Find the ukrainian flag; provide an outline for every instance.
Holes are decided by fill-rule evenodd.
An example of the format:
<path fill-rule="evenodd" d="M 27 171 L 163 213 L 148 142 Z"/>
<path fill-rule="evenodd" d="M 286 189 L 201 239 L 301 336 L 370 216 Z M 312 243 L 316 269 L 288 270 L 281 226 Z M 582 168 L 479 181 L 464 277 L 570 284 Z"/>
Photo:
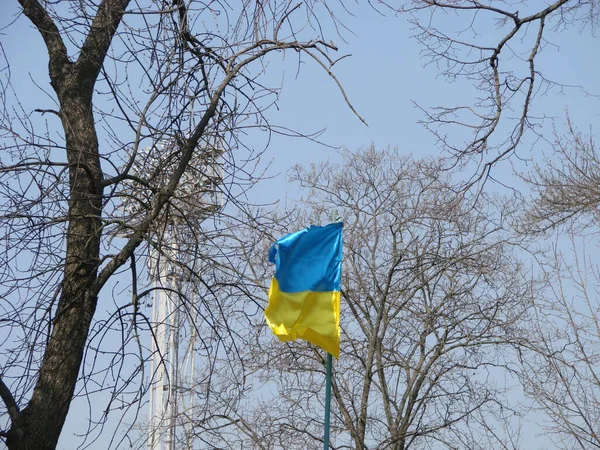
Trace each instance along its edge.
<path fill-rule="evenodd" d="M 333 223 L 326 226 L 311 226 L 302 231 L 290 234 L 278 240 L 270 249 L 269 259 L 276 267 L 269 291 L 269 303 L 265 311 L 266 322 L 280 341 L 289 341 L 297 339 L 303 339 L 316 345 L 339 359 L 340 335 L 340 294 L 342 255 L 342 223 Z"/>

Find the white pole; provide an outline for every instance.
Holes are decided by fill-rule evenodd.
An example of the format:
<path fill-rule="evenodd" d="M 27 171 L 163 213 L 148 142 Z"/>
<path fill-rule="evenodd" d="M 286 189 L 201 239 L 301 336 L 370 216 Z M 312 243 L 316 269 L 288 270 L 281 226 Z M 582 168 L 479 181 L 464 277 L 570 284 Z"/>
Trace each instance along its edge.
<path fill-rule="evenodd" d="M 158 257 L 155 261 L 155 284 L 158 289 L 155 292 L 153 303 L 153 320 L 152 325 L 154 336 L 152 343 L 151 375 L 153 382 L 150 391 L 150 407 L 149 450 L 163 450 L 162 446 L 165 424 L 165 407 L 169 397 L 169 379 L 165 366 L 169 359 L 167 343 L 168 339 L 168 332 L 166 320 L 169 311 L 169 298 L 165 291 L 161 289 L 168 277 L 168 269 Z"/>
<path fill-rule="evenodd" d="M 179 319 L 181 298 L 175 293 L 180 291 L 181 285 L 176 274 L 172 272 L 170 275 L 170 287 L 172 290 L 169 296 L 171 309 L 169 320 L 169 376 L 168 395 L 166 407 L 167 421 L 167 450 L 176 450 L 176 433 L 178 409 L 179 365 L 179 333 L 180 321 Z"/>

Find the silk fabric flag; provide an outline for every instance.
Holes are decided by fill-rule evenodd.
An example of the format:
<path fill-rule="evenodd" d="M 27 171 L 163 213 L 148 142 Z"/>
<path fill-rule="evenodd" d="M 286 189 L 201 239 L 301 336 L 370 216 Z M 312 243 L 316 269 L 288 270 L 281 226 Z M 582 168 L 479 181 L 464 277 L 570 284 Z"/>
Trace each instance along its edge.
<path fill-rule="evenodd" d="M 289 341 L 297 339 L 303 339 L 316 345 L 339 359 L 340 335 L 340 299 L 342 256 L 342 234 L 343 224 L 338 222 L 323 226 L 311 226 L 301 231 L 290 234 L 275 242 L 269 252 L 269 261 L 275 264 L 275 274 L 272 280 L 269 292 L 269 303 L 265 311 L 266 322 L 280 341 Z"/>

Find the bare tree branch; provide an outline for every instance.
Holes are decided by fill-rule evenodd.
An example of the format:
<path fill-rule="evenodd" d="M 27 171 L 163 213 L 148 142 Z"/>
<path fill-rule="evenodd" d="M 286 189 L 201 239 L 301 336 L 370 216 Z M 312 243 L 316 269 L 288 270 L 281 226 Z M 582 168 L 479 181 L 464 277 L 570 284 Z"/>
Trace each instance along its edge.
<path fill-rule="evenodd" d="M 4 403 L 7 410 L 12 423 L 20 424 L 21 420 L 21 412 L 9 388 L 0 377 L 0 397 Z"/>

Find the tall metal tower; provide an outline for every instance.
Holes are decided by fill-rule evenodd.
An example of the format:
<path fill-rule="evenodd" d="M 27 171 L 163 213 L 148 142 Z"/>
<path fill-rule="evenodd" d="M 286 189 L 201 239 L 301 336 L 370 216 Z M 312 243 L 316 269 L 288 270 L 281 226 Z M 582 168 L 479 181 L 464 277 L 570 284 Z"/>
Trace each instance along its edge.
<path fill-rule="evenodd" d="M 190 224 L 199 226 L 204 220 L 222 207 L 222 197 L 218 191 L 223 179 L 222 152 L 214 142 L 201 144 L 181 181 L 170 206 L 163 219 L 154 230 L 153 237 L 155 244 L 148 257 L 149 274 L 155 289 L 152 313 L 152 331 L 148 428 L 147 450 L 171 450 L 192 449 L 194 440 L 191 420 L 194 403 L 195 370 L 194 349 L 197 338 L 195 322 L 194 307 L 185 307 L 184 302 L 193 297 L 193 286 L 183 268 L 191 263 L 195 252 L 190 250 L 197 242 L 190 232 Z M 133 174 L 151 180 L 152 187 L 161 187 L 178 162 L 178 148 L 174 143 L 161 142 L 140 155 L 132 169 Z M 146 189 L 132 189 L 139 201 L 152 194 Z M 143 212 L 128 204 L 127 209 L 132 217 Z"/>
<path fill-rule="evenodd" d="M 193 409 L 195 377 L 193 360 L 196 329 L 193 325 L 196 319 L 193 314 L 194 308 L 184 308 L 182 294 L 186 300 L 192 297 L 185 291 L 190 291 L 188 283 L 182 273 L 180 264 L 187 262 L 178 260 L 176 245 L 179 238 L 175 229 L 169 236 L 169 240 L 174 243 L 170 251 L 174 253 L 169 256 L 157 255 L 153 269 L 154 284 L 156 289 L 153 301 L 152 322 L 153 335 L 152 344 L 152 357 L 150 371 L 151 383 L 149 399 L 149 415 L 148 446 L 149 450 L 159 450 L 192 449 L 193 438 L 191 432 L 191 424 L 188 419 Z M 184 436 L 185 442 L 177 442 Z"/>

